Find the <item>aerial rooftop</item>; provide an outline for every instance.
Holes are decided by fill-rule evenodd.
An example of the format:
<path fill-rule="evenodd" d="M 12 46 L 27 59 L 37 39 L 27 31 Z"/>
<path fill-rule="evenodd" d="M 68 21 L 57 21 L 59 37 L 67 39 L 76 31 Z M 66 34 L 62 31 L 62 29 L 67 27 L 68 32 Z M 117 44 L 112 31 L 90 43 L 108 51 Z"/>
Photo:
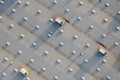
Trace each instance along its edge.
<path fill-rule="evenodd" d="M 0 80 L 120 80 L 120 0 L 0 0 Z"/>

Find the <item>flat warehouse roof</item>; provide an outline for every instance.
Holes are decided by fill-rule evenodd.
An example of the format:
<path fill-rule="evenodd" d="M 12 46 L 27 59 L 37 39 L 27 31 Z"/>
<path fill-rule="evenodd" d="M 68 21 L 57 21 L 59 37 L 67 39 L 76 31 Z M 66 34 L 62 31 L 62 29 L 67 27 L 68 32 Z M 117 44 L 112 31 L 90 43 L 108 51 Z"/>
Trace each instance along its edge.
<path fill-rule="evenodd" d="M 0 75 L 0 79 L 5 80 L 24 80 L 22 79 L 29 80 L 67 80 L 102 80 L 100 79 L 109 80 L 120 80 L 120 59 L 119 55 L 120 49 L 120 21 L 119 23 L 120 14 L 119 16 L 120 10 L 119 1 L 117 0 L 59 0 L 0 0 Z M 21 73 L 27 75 L 22 77 Z M 97 54 L 100 52 L 106 55 Z M 60 25 L 62 27 L 56 27 Z"/>

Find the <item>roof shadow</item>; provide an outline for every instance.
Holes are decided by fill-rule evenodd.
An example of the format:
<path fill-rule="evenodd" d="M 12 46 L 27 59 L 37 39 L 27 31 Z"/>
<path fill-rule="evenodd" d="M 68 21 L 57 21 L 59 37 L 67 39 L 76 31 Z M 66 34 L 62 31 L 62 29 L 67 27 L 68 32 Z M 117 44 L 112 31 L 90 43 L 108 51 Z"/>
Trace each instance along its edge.
<path fill-rule="evenodd" d="M 24 80 L 25 76 L 21 75 L 23 74 L 18 73 L 10 80 Z"/>
<path fill-rule="evenodd" d="M 37 45 L 35 47 L 31 45 L 30 48 L 34 48 L 36 50 L 41 46 L 45 43 L 43 42 L 45 42 L 51 37 L 48 37 L 48 33 L 49 35 L 51 31 L 52 32 L 51 36 L 62 26 L 58 25 L 60 24 L 54 23 L 52 24 L 43 32 L 41 36 L 40 36 L 34 41 Z"/>
<path fill-rule="evenodd" d="M 18 1 L 16 0 L 4 0 L 4 4 L 2 6 L 0 3 L 0 15 L 2 15 L 13 3 L 14 5 L 14 2 Z"/>

